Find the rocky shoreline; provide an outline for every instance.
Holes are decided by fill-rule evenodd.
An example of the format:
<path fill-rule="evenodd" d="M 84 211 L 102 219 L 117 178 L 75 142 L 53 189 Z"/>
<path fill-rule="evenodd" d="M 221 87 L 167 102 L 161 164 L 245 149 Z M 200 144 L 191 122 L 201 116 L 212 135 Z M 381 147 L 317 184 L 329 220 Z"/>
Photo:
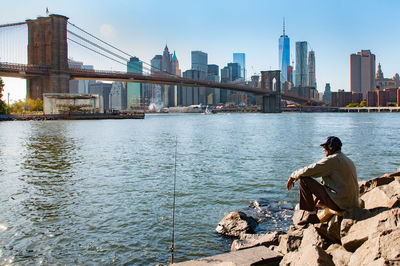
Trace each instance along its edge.
<path fill-rule="evenodd" d="M 360 192 L 360 208 L 354 208 L 348 209 L 343 212 L 328 216 L 320 211 L 319 217 L 324 216 L 325 223 L 302 225 L 293 225 L 285 232 L 280 231 L 266 234 L 255 234 L 255 229 L 258 224 L 257 218 L 244 212 L 232 212 L 228 214 L 221 220 L 216 229 L 218 233 L 238 238 L 232 242 L 231 252 L 214 260 L 213 257 L 193 261 L 192 265 L 214 265 L 224 263 L 231 265 L 238 265 L 238 259 L 245 265 L 353 265 L 400 265 L 400 168 L 397 173 L 388 174 L 366 181 L 359 182 Z M 253 254 L 256 248 L 260 248 L 260 246 L 267 247 L 268 255 L 258 254 L 259 258 L 247 254 Z M 302 218 L 302 210 L 295 210 L 293 216 L 293 223 L 296 224 Z M 241 251 L 253 249 L 253 253 L 240 253 Z M 252 256 L 248 259 L 249 263 L 243 263 L 247 259 L 242 256 Z M 255 206 L 261 209 L 261 206 Z"/>

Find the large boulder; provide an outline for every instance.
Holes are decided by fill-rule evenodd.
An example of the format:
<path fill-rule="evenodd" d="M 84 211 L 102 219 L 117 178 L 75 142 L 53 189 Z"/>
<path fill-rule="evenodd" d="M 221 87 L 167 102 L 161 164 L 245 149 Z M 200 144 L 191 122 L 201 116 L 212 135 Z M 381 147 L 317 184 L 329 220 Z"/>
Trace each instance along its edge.
<path fill-rule="evenodd" d="M 391 174 L 386 174 L 380 177 L 371 179 L 367 181 L 360 181 L 359 184 L 359 188 L 360 196 L 361 196 L 365 193 L 377 187 L 391 183 L 394 179 L 395 181 L 395 177 L 390 175 Z"/>
<path fill-rule="evenodd" d="M 298 251 L 289 253 L 285 255 L 279 265 L 304 266 L 314 266 L 318 265 L 333 266 L 335 265 L 330 257 L 321 247 L 310 244 L 301 247 Z"/>
<path fill-rule="evenodd" d="M 241 235 L 239 234 L 246 233 L 255 233 L 254 231 L 257 225 L 257 223 L 255 219 L 246 215 L 244 212 L 232 212 L 228 214 L 227 214 L 219 223 L 215 230 L 216 230 L 216 232 L 224 235 L 237 237 Z"/>
<path fill-rule="evenodd" d="M 380 233 L 380 234 L 373 238 L 369 239 L 358 248 L 350 258 L 349 265 L 390 265 L 400 265 L 400 229 L 396 229 Z"/>
<path fill-rule="evenodd" d="M 382 233 L 393 230 L 397 229 L 400 222 L 400 208 L 396 208 L 392 209 L 389 209 L 369 218 L 363 219 L 354 220 L 350 223 L 346 223 L 348 219 L 344 218 L 341 229 L 341 241 L 344 248 L 349 251 L 354 252 L 358 248 L 366 241 L 373 238 Z"/>
<path fill-rule="evenodd" d="M 301 243 L 303 237 L 304 227 L 300 226 L 291 226 L 288 231 L 287 234 L 280 235 L 279 238 L 279 245 L 275 250 L 282 254 L 287 254 L 287 253 L 295 251 L 300 247 Z"/>
<path fill-rule="evenodd" d="M 271 245 L 278 245 L 278 241 L 279 237 L 282 233 L 283 232 L 272 232 L 274 233 L 262 234 L 242 234 L 238 240 L 234 240 L 231 247 L 231 251 L 235 251 L 251 247 L 263 245 L 268 247 Z"/>
<path fill-rule="evenodd" d="M 349 262 L 352 255 L 352 253 L 347 251 L 347 250 L 340 245 L 338 244 L 331 244 L 326 251 L 332 258 L 333 261 L 335 265 L 349 265 Z"/>
<path fill-rule="evenodd" d="M 361 198 L 364 201 L 366 209 L 371 209 L 379 207 L 386 207 L 391 208 L 398 199 L 400 199 L 400 184 L 397 180 L 385 185 L 376 187 L 362 195 Z"/>

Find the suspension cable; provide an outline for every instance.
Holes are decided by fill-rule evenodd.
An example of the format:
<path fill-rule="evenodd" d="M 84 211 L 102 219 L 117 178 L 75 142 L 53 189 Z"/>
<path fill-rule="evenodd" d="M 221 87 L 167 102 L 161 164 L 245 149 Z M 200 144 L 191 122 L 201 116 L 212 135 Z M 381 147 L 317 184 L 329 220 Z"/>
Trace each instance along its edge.
<path fill-rule="evenodd" d="M 69 24 L 78 29 L 82 31 L 90 36 L 103 43 L 124 54 L 130 57 L 134 57 L 128 53 L 127 53 L 112 45 L 104 41 L 90 33 L 83 29 L 68 21 L 68 25 Z M 148 63 L 139 59 L 139 61 L 151 67 L 152 68 L 159 70 L 161 73 L 165 73 L 169 75 L 177 77 L 177 75 L 172 73 L 166 72 L 168 71 L 163 71 L 163 70 Z"/>

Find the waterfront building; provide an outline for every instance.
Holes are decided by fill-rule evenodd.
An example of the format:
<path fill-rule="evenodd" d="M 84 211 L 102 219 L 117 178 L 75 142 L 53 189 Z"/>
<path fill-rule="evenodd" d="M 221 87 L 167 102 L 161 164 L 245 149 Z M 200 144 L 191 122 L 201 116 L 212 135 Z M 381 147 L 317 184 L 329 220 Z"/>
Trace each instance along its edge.
<path fill-rule="evenodd" d="M 324 94 L 323 95 L 323 99 L 322 99 L 324 103 L 330 104 L 332 103 L 331 96 L 331 90 L 330 83 L 326 83 L 325 88 Z"/>
<path fill-rule="evenodd" d="M 112 85 L 111 83 L 98 82 L 94 82 L 96 83 L 89 84 L 89 94 L 95 94 L 99 95 L 99 101 L 100 109 L 104 110 L 104 112 L 108 112 L 111 110 L 109 102 L 109 97 Z"/>
<path fill-rule="evenodd" d="M 369 50 L 362 50 L 361 52 L 357 52 L 357 54 L 350 54 L 350 87 L 352 92 L 362 93 L 364 99 L 366 99 L 367 92 L 375 90 L 375 55 Z"/>
<path fill-rule="evenodd" d="M 283 34 L 280 36 L 279 41 L 279 68 L 281 71 L 281 81 L 282 85 L 286 81 L 288 81 L 288 68 L 290 64 L 290 39 L 285 33 L 285 20 L 283 20 Z"/>
<path fill-rule="evenodd" d="M 376 89 L 381 90 L 395 88 L 399 87 L 398 86 L 398 82 L 396 81 L 396 77 L 395 75 L 392 79 L 388 78 L 384 78 L 384 76 L 381 68 L 381 64 L 379 62 L 378 67 L 375 77 L 375 85 Z"/>
<path fill-rule="evenodd" d="M 306 41 L 299 41 L 301 42 L 296 42 L 296 53 L 295 82 L 295 86 L 298 87 L 304 87 L 308 86 L 308 66 L 307 61 L 308 49 L 308 45 Z"/>
<path fill-rule="evenodd" d="M 312 49 L 309 53 L 308 60 L 308 85 L 309 87 L 313 87 L 317 89 L 316 79 L 315 70 L 315 53 Z"/>
<path fill-rule="evenodd" d="M 239 64 L 240 68 L 240 74 L 239 72 L 240 77 L 242 77 L 245 81 L 246 79 L 246 75 L 245 58 L 245 53 L 233 53 L 233 63 L 235 63 Z"/>
<path fill-rule="evenodd" d="M 132 82 L 128 82 L 127 85 L 127 109 L 142 109 L 143 107 L 143 101 L 144 95 L 141 83 Z M 143 62 L 142 62 L 136 57 L 131 57 L 129 61 L 127 63 L 127 72 L 130 73 L 137 73 L 142 74 L 143 70 Z"/>
<path fill-rule="evenodd" d="M 399 106 L 400 100 L 400 89 L 398 88 L 386 88 L 382 90 L 368 91 L 367 94 L 367 106 L 369 107 L 373 107 L 377 106 L 381 107 L 390 106 Z"/>
<path fill-rule="evenodd" d="M 345 107 L 350 104 L 353 103 L 359 103 L 363 100 L 363 96 L 362 93 L 358 92 L 347 92 L 343 90 L 339 90 L 338 92 L 331 92 L 331 105 L 335 107 Z"/>
<path fill-rule="evenodd" d="M 191 69 L 201 71 L 207 73 L 208 57 L 207 53 L 200 51 L 192 51 L 191 54 Z"/>
<path fill-rule="evenodd" d="M 127 108 L 127 90 L 125 85 L 121 82 L 113 82 L 111 88 L 111 90 L 109 95 L 110 109 L 113 110 L 117 110 L 119 111 L 128 109 Z"/>

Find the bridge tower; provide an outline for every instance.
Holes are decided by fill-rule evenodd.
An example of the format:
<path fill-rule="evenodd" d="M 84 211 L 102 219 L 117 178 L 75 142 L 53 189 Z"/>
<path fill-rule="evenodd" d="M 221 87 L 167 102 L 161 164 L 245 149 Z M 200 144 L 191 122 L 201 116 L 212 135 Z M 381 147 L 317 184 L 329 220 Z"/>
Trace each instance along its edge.
<path fill-rule="evenodd" d="M 34 20 L 26 20 L 28 27 L 28 65 L 37 65 L 49 68 L 49 75 L 37 77 L 27 77 L 27 98 L 39 98 L 43 99 L 43 93 L 69 93 L 69 81 L 70 77 L 68 63 L 67 30 L 67 25 L 68 17 L 53 14 L 47 17 L 39 17 Z"/>
<path fill-rule="evenodd" d="M 280 74 L 280 70 L 275 70 L 277 71 L 261 71 L 261 88 L 266 90 L 275 92 L 275 93 L 267 96 L 263 96 L 263 112 L 266 113 L 280 113 L 281 111 L 281 89 Z"/>

